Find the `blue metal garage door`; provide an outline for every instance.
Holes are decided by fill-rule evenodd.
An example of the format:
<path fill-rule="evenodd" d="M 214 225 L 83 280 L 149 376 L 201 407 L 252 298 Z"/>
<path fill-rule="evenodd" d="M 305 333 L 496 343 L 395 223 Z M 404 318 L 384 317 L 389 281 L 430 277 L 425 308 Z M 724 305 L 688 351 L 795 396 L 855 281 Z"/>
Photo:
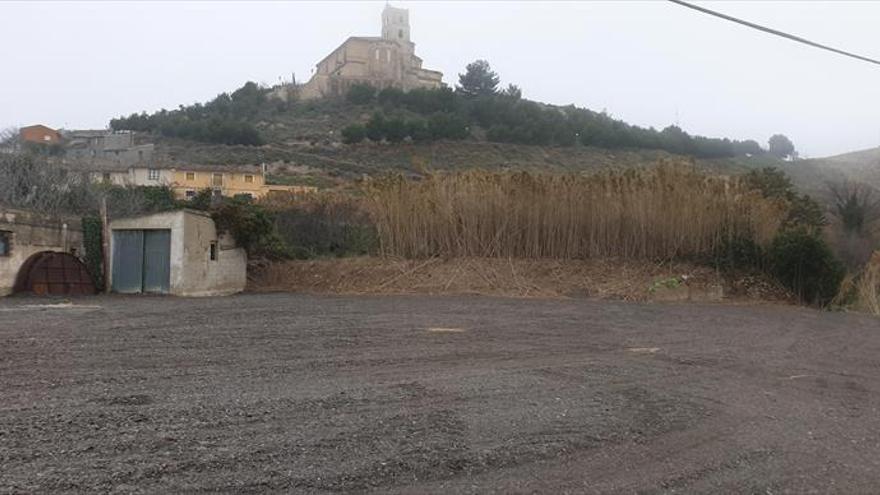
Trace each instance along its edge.
<path fill-rule="evenodd" d="M 170 284 L 170 230 L 144 230 L 143 271 L 143 291 L 150 293 L 168 293 Z"/>
<path fill-rule="evenodd" d="M 142 291 L 143 285 L 143 230 L 113 230 L 112 291 L 122 293 L 138 293 Z"/>
<path fill-rule="evenodd" d="M 170 286 L 170 230 L 113 230 L 113 244 L 112 291 L 120 293 L 168 293 Z"/>

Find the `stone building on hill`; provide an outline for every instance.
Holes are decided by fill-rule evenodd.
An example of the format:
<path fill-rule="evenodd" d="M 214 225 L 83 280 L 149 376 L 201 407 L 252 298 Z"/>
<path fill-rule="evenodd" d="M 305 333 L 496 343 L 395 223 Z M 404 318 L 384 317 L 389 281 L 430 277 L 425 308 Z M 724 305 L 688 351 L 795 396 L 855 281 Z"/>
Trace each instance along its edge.
<path fill-rule="evenodd" d="M 415 45 L 410 38 L 409 11 L 387 5 L 382 12 L 382 31 L 380 37 L 351 37 L 318 63 L 311 80 L 297 89 L 299 99 L 311 99 L 345 95 L 351 86 L 357 84 L 367 84 L 379 89 L 394 87 L 406 91 L 418 88 L 440 88 L 442 84 L 442 72 L 422 68 L 422 59 L 415 55 Z M 290 88 L 281 87 L 273 94 L 286 100 Z"/>

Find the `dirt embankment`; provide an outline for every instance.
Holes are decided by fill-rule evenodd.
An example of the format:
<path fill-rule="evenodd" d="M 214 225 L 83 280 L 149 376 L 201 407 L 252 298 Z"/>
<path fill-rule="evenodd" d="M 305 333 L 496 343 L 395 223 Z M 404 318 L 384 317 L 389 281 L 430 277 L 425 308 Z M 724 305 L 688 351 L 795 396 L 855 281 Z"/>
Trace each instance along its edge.
<path fill-rule="evenodd" d="M 480 258 L 408 260 L 391 258 L 360 257 L 271 263 L 258 263 L 252 266 L 249 289 L 256 292 L 284 291 L 341 294 L 474 294 L 494 296 L 547 298 L 576 297 L 637 301 L 663 300 L 668 301 L 694 301 L 745 300 L 789 303 L 794 300 L 786 291 L 764 277 L 753 275 L 726 277 L 710 267 L 678 262 L 668 263 L 637 262 L 620 260 L 536 260 Z"/>

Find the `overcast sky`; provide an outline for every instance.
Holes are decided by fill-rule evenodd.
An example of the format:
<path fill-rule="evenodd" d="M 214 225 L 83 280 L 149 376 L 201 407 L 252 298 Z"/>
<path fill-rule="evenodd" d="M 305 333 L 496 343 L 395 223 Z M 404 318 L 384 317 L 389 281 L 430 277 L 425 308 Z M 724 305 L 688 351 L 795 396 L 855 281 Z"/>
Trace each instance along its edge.
<path fill-rule="evenodd" d="M 413 40 L 426 68 L 442 70 L 446 84 L 454 85 L 465 64 L 479 58 L 488 60 L 506 83 L 518 84 L 527 98 L 558 104 L 572 104 L 610 113 L 633 124 L 662 128 L 677 121 L 689 133 L 765 141 L 772 133 L 787 133 L 803 155 L 815 157 L 880 146 L 880 67 L 777 38 L 660 0 L 588 2 L 391 2 L 409 9 Z M 379 35 L 383 2 L 262 2 L 252 1 L 148 2 L 0 1 L 0 128 L 38 123 L 67 128 L 102 128 L 114 116 L 205 101 L 250 81 L 272 84 L 295 73 L 300 82 L 310 77 L 313 65 L 351 35 Z M 873 58 L 880 58 L 880 2 L 808 1 L 698 2 L 704 6 Z"/>

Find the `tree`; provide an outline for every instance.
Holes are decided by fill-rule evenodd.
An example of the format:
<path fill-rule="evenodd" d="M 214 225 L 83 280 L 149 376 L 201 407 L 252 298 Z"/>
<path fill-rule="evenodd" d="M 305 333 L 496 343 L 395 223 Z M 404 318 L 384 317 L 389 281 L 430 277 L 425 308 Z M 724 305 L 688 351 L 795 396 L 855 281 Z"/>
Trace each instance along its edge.
<path fill-rule="evenodd" d="M 19 129 L 15 127 L 10 127 L 5 129 L 0 130 L 0 148 L 5 148 L 14 149 L 17 147 L 19 140 Z"/>
<path fill-rule="evenodd" d="M 522 93 L 521 88 L 514 84 L 509 84 L 506 89 L 502 90 L 502 94 L 515 100 L 518 100 L 522 98 Z"/>
<path fill-rule="evenodd" d="M 464 74 L 459 74 L 459 84 L 456 90 L 467 97 L 486 96 L 490 96 L 497 93 L 497 87 L 500 81 L 499 75 L 491 70 L 490 64 L 484 60 L 476 60 L 466 66 L 466 70 Z"/>
<path fill-rule="evenodd" d="M 795 147 L 789 138 L 781 134 L 776 134 L 771 137 L 768 142 L 770 154 L 779 158 L 786 158 L 795 156 Z"/>
<path fill-rule="evenodd" d="M 868 185 L 849 182 L 835 183 L 827 185 L 833 199 L 832 204 L 832 212 L 839 220 L 844 231 L 849 234 L 860 235 L 865 235 L 875 224 L 880 223 L 880 194 Z"/>

